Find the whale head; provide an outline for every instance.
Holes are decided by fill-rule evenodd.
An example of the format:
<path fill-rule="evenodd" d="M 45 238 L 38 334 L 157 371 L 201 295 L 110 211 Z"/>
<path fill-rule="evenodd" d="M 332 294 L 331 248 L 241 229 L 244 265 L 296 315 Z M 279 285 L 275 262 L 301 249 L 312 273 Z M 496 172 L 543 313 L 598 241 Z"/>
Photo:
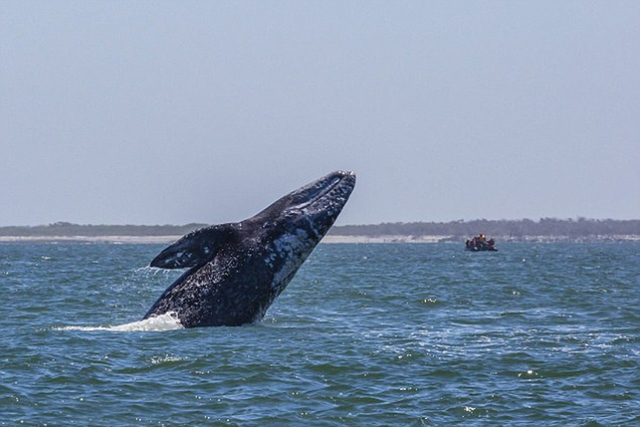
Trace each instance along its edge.
<path fill-rule="evenodd" d="M 273 239 L 278 233 L 287 234 L 306 234 L 310 240 L 316 243 L 324 236 L 333 224 L 346 203 L 355 185 L 355 176 L 354 172 L 336 171 L 302 187 L 281 198 L 247 221 L 255 224 L 268 231 Z"/>
<path fill-rule="evenodd" d="M 149 264 L 153 267 L 164 268 L 191 268 L 203 265 L 214 258 L 222 248 L 252 241 L 257 245 L 270 246 L 278 254 L 285 256 L 304 255 L 303 260 L 325 235 L 338 217 L 354 188 L 356 179 L 354 172 L 344 171 L 335 171 L 284 196 L 254 216 L 239 223 L 222 224 L 202 228 L 189 233 L 164 250 Z"/>
<path fill-rule="evenodd" d="M 300 266 L 329 230 L 342 210 L 355 186 L 355 174 L 351 172 L 336 171 L 317 180 L 283 197 L 247 221 L 249 230 L 253 230 L 253 237 L 259 241 L 258 245 L 264 248 L 264 262 L 272 275 L 271 289 L 276 296 L 282 292 Z"/>

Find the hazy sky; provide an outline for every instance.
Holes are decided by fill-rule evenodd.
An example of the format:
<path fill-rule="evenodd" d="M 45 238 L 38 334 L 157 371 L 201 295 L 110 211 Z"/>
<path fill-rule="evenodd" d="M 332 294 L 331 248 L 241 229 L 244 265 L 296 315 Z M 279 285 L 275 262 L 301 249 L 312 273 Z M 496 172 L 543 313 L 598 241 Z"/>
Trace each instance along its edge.
<path fill-rule="evenodd" d="M 354 169 L 359 179 L 339 224 L 477 219 L 566 218 L 640 218 L 640 1 L 632 1 L 212 1 L 0 1 L 0 225 L 41 225 L 58 221 L 98 224 L 151 224 L 236 221 L 252 215 L 285 193 L 335 169 Z"/>

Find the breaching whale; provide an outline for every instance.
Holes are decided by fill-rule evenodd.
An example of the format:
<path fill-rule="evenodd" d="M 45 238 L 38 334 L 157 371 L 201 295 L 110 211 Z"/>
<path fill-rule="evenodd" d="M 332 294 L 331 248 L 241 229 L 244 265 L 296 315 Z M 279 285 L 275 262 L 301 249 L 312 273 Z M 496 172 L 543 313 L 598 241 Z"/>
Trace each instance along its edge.
<path fill-rule="evenodd" d="M 169 313 L 176 317 L 184 327 L 221 326 L 236 326 L 261 320 L 274 300 L 286 287 L 302 264 L 331 227 L 346 203 L 355 185 L 355 174 L 351 172 L 336 171 L 304 186 L 281 198 L 256 215 L 241 222 L 209 226 L 189 233 L 164 250 L 149 264 L 153 267 L 164 268 L 189 268 L 160 297 L 145 315 L 144 319 Z"/>

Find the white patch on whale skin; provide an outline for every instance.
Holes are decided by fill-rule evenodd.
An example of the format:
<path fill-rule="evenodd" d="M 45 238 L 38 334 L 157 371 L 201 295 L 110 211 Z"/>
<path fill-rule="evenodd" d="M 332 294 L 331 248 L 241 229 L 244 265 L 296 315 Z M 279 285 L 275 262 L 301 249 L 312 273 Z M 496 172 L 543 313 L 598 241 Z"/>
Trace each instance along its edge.
<path fill-rule="evenodd" d="M 307 257 L 315 245 L 310 241 L 308 233 L 303 229 L 297 229 L 295 234 L 287 234 L 273 241 L 272 252 L 264 261 L 270 268 L 274 268 L 274 260 L 279 259 L 284 260 L 277 271 L 274 271 L 273 280 L 271 284 L 272 288 L 276 289 L 297 270 Z"/>

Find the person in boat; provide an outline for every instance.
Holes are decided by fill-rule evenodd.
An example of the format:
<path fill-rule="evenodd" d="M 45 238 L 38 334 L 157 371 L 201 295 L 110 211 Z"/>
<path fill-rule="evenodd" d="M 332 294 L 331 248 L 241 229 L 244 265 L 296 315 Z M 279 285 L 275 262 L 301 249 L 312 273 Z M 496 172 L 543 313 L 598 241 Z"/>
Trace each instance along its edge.
<path fill-rule="evenodd" d="M 467 248 L 476 251 L 480 249 L 481 247 L 480 243 L 479 236 L 474 236 L 474 237 L 466 241 Z"/>
<path fill-rule="evenodd" d="M 487 244 L 485 236 L 483 233 L 480 233 L 478 237 L 477 238 L 477 246 L 479 250 L 486 250 L 488 245 Z"/>
<path fill-rule="evenodd" d="M 492 237 L 491 239 L 489 239 L 487 243 L 488 245 L 488 250 L 496 250 L 495 245 L 495 241 Z"/>

